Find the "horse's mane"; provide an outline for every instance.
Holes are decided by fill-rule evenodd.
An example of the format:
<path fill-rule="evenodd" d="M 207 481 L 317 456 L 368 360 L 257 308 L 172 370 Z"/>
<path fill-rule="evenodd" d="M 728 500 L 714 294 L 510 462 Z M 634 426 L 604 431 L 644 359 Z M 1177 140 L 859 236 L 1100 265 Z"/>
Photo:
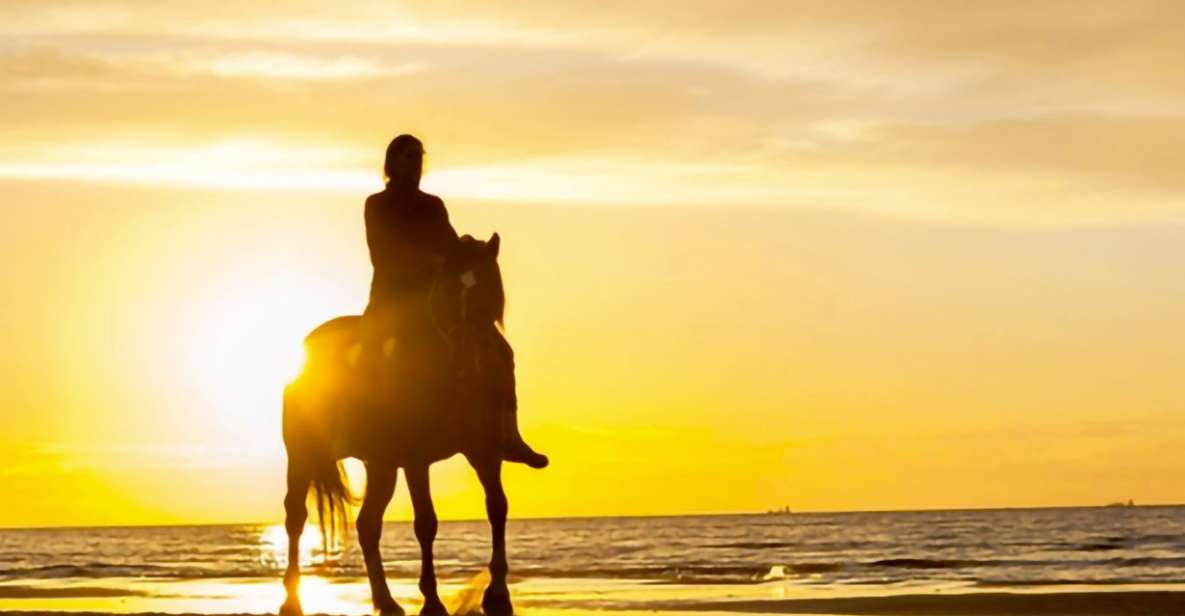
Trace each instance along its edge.
<path fill-rule="evenodd" d="M 504 323 L 506 298 L 503 282 L 501 275 L 500 268 L 494 259 L 494 264 L 492 268 L 494 280 L 496 284 L 494 296 L 495 305 L 494 312 L 495 322 L 499 328 L 504 327 Z"/>
<path fill-rule="evenodd" d="M 506 297 L 503 281 L 497 259 L 496 253 L 492 254 L 488 242 L 465 235 L 460 238 L 460 248 L 452 261 L 454 270 L 459 273 L 474 266 L 484 266 L 488 268 L 488 273 L 492 278 L 493 290 L 489 292 L 492 304 L 491 309 L 497 326 L 502 327 L 504 324 Z"/>

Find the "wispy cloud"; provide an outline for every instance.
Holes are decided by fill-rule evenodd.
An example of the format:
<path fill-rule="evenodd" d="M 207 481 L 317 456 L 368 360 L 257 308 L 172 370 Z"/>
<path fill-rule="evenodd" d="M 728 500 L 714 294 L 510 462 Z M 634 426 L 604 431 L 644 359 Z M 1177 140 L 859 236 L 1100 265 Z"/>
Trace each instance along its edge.
<path fill-rule="evenodd" d="M 288 54 L 263 52 L 250 52 L 241 54 L 228 54 L 210 61 L 207 66 L 199 65 L 195 68 L 208 70 L 217 76 L 274 78 L 281 79 L 354 79 L 369 77 L 406 75 L 424 71 L 424 64 L 409 63 L 391 68 L 386 68 L 373 60 L 349 56 L 325 59 Z"/>
<path fill-rule="evenodd" d="M 362 188 L 391 133 L 411 130 L 428 138 L 432 167 L 457 196 L 593 202 L 651 202 L 709 201 L 864 208 L 900 215 L 1023 222 L 1165 220 L 1185 215 L 1176 149 L 1185 121 L 1185 83 L 1173 60 L 1185 54 L 1178 4 L 1154 2 L 1093 5 L 1005 3 L 954 11 L 945 3 L 689 3 L 674 15 L 664 3 L 467 5 L 280 2 L 215 8 L 188 2 L 155 5 L 113 0 L 98 2 L 12 2 L 3 31 L 0 109 L 17 146 L 0 153 L 0 165 L 8 177 L 73 177 L 253 188 L 280 186 L 290 179 L 329 190 Z M 147 136 L 179 149 L 250 138 L 289 143 L 295 150 L 352 149 L 352 169 L 324 168 L 292 161 L 241 171 L 208 169 L 208 174 L 139 168 L 138 156 L 86 163 L 54 149 L 98 141 L 136 143 Z"/>

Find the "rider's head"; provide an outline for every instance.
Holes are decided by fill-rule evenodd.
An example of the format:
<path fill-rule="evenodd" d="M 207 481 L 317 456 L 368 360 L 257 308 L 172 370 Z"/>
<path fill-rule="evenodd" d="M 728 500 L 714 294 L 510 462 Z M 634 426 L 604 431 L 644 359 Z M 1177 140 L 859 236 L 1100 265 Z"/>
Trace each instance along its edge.
<path fill-rule="evenodd" d="M 384 175 L 389 183 L 399 187 L 417 187 L 422 173 L 424 149 L 420 140 L 409 134 L 402 134 L 392 140 L 387 147 L 384 164 Z"/>

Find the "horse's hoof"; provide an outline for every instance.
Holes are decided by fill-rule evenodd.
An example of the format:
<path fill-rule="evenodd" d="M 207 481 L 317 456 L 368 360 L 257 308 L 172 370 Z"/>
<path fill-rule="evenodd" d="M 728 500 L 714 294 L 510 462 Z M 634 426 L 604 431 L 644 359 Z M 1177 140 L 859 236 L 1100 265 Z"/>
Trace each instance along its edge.
<path fill-rule="evenodd" d="M 388 599 L 375 605 L 373 612 L 376 616 L 405 616 L 405 611 L 401 606 L 392 599 Z"/>
<path fill-rule="evenodd" d="M 513 610 L 509 590 L 505 586 L 498 588 L 492 586 L 487 588 L 483 596 L 482 605 L 483 610 L 486 616 L 512 616 Z"/>
<path fill-rule="evenodd" d="M 427 599 L 419 612 L 419 616 L 449 616 L 448 610 L 437 596 L 436 598 L 431 599 Z"/>
<path fill-rule="evenodd" d="M 281 606 L 278 612 L 279 616 L 303 616 L 303 610 L 299 600 L 292 597 L 288 597 Z"/>

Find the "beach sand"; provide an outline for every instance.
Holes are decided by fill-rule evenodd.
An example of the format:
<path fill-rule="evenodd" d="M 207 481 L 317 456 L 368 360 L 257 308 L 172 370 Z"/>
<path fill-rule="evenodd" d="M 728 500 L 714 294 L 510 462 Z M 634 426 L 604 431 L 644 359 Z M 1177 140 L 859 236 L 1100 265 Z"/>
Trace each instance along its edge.
<path fill-rule="evenodd" d="M 673 614 L 810 614 L 908 616 L 1050 615 L 1117 616 L 1185 614 L 1185 590 L 1180 587 L 1047 587 L 988 591 L 967 587 L 903 587 L 788 589 L 781 584 L 696 585 L 662 584 L 583 579 L 579 580 L 527 580 L 511 585 L 518 613 L 527 616 L 580 616 L 587 614 L 626 616 Z M 84 614 L 88 615 L 179 614 L 199 616 L 241 614 L 274 614 L 284 595 L 278 580 L 259 578 L 173 581 L 134 579 L 96 584 L 94 579 L 71 582 L 0 584 L 0 615 Z M 302 582 L 302 596 L 307 614 L 369 614 L 369 589 L 363 580 L 328 580 L 311 577 Z M 452 613 L 478 613 L 485 576 L 478 576 L 465 583 L 442 583 L 441 594 Z M 408 613 L 415 614 L 420 604 L 414 580 L 391 580 L 393 592 Z"/>
<path fill-rule="evenodd" d="M 1033 593 L 977 593 L 938 595 L 933 594 L 878 597 L 718 602 L 679 606 L 681 610 L 737 613 L 816 614 L 886 616 L 968 616 L 993 615 L 1122 616 L 1185 615 L 1185 591 L 1148 591 L 1126 592 L 1088 591 L 1083 592 Z"/>

